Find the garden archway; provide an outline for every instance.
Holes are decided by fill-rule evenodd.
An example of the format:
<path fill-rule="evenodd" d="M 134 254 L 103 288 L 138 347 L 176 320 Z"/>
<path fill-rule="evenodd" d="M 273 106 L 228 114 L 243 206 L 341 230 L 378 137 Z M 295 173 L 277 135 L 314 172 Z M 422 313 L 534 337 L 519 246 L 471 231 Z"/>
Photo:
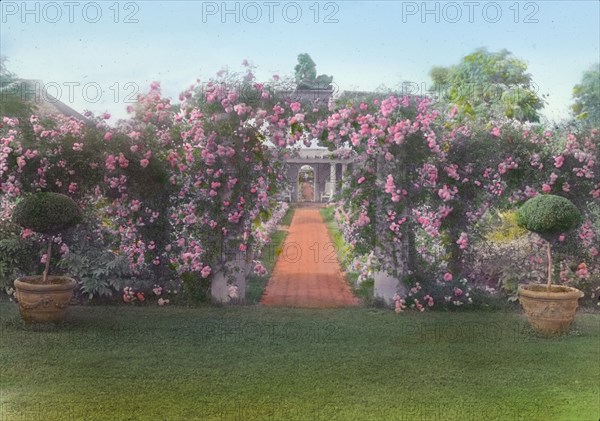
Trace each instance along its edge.
<path fill-rule="evenodd" d="M 344 188 L 346 183 L 344 179 L 354 160 L 354 156 L 349 152 L 343 155 L 334 153 L 323 147 L 316 147 L 298 149 L 291 157 L 286 159 L 288 188 L 290 189 L 290 200 L 293 202 L 299 202 L 303 201 L 303 192 L 300 186 L 305 185 L 301 180 L 307 172 L 308 168 L 312 169 L 314 176 L 314 180 L 312 184 L 314 202 L 326 202 L 331 201 L 336 194 L 341 192 Z"/>
<path fill-rule="evenodd" d="M 296 188 L 298 192 L 298 201 L 305 202 L 313 202 L 317 200 L 316 193 L 316 173 L 312 166 L 308 165 L 304 165 L 300 167 L 298 174 L 297 184 Z"/>

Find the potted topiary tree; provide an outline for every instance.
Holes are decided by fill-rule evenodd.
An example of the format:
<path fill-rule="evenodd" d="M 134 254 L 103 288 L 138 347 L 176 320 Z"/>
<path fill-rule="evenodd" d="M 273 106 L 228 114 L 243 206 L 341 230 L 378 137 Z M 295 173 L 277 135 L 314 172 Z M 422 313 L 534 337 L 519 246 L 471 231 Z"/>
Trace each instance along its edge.
<path fill-rule="evenodd" d="M 23 227 L 47 236 L 48 242 L 45 269 L 42 276 L 25 276 L 14 281 L 15 295 L 19 303 L 19 307 L 22 318 L 28 323 L 35 322 L 39 323 L 58 322 L 63 320 L 74 289 L 77 284 L 75 280 L 66 276 L 49 276 L 53 236 L 68 228 L 76 225 L 81 221 L 82 215 L 80 208 L 71 198 L 62 194 L 45 192 L 30 195 L 17 204 L 13 213 L 13 221 Z"/>
<path fill-rule="evenodd" d="M 554 195 L 538 195 L 524 203 L 517 213 L 517 223 L 528 230 L 536 233 L 546 240 L 547 248 L 547 284 L 533 284 L 520 286 L 518 290 L 520 300 L 530 325 L 538 332 L 544 335 L 555 335 L 565 333 L 569 328 L 574 319 L 578 306 L 578 301 L 583 295 L 582 291 L 568 286 L 558 285 L 552 285 L 553 268 L 551 243 L 555 241 L 560 233 L 564 233 L 580 224 L 582 219 L 581 215 L 577 207 L 569 200 L 563 197 Z"/>

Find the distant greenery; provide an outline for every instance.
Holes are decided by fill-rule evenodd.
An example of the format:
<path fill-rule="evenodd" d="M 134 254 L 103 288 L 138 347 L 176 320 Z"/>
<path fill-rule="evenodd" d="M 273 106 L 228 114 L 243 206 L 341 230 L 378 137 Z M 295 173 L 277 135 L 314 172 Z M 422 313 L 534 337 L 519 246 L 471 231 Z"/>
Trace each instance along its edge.
<path fill-rule="evenodd" d="M 435 67 L 431 69 L 430 74 L 434 84 L 433 89 L 442 95 L 442 101 L 448 104 L 450 108 L 457 105 L 460 115 L 470 119 L 491 119 L 503 117 L 514 118 L 521 121 L 539 121 L 539 112 L 543 107 L 543 101 L 536 90 L 531 75 L 527 73 L 527 63 L 515 57 L 508 50 L 501 50 L 497 52 L 489 52 L 485 49 L 481 48 L 463 58 L 459 64 L 447 67 Z"/>
<path fill-rule="evenodd" d="M 8 70 L 6 63 L 8 58 L 0 56 L 0 119 L 5 116 L 9 117 L 18 118 L 21 122 L 26 123 L 21 126 L 24 137 L 29 140 L 33 138 L 33 132 L 31 126 L 28 124 L 30 116 L 35 112 L 35 104 L 31 101 L 26 101 L 25 92 L 29 92 L 33 89 L 28 86 L 26 81 L 20 81 L 16 74 Z"/>
<path fill-rule="evenodd" d="M 575 101 L 572 107 L 572 109 L 577 119 L 585 121 L 597 126 L 600 122 L 600 64 L 598 62 L 583 74 L 581 82 L 573 87 L 573 97 Z"/>
<path fill-rule="evenodd" d="M 497 216 L 499 220 L 489 233 L 486 233 L 486 239 L 500 243 L 509 243 L 527 234 L 527 230 L 517 224 L 517 211 L 506 211 L 504 212 L 498 212 Z"/>
<path fill-rule="evenodd" d="M 298 89 L 319 89 L 326 90 L 331 89 L 331 84 L 334 77 L 323 74 L 317 76 L 316 65 L 310 55 L 306 53 L 298 54 L 298 63 L 295 67 L 295 77 Z"/>

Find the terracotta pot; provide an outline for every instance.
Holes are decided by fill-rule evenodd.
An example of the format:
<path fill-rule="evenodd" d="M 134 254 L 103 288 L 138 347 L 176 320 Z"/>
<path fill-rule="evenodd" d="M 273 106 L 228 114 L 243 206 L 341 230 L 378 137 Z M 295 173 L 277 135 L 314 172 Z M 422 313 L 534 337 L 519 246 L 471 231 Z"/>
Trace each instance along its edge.
<path fill-rule="evenodd" d="M 567 332 L 574 319 L 578 306 L 578 300 L 583 296 L 583 292 L 575 288 L 559 285 L 552 285 L 549 292 L 546 284 L 533 284 L 518 287 L 519 299 L 523 307 L 529 323 L 538 333 L 547 336 L 559 335 Z"/>
<path fill-rule="evenodd" d="M 77 286 L 77 282 L 72 278 L 63 276 L 49 276 L 47 284 L 42 284 L 42 276 L 29 276 L 19 278 L 14 281 L 15 291 L 15 295 L 19 303 L 19 307 L 21 315 L 24 321 L 28 323 L 56 323 L 64 320 L 69 303 L 73 295 L 74 288 Z"/>

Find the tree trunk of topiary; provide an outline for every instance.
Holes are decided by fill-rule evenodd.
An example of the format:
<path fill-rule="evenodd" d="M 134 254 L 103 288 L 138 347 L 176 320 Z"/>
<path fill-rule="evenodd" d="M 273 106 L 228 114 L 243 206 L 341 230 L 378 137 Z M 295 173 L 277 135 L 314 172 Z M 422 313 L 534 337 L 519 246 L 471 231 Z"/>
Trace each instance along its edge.
<path fill-rule="evenodd" d="M 48 275 L 50 266 L 50 262 L 52 246 L 52 239 L 51 237 L 48 241 L 48 245 L 46 257 L 45 269 L 43 273 L 43 284 L 47 283 Z"/>
<path fill-rule="evenodd" d="M 548 265 L 547 286 L 547 287 L 549 293 L 551 289 L 552 279 L 552 272 L 553 268 L 552 263 L 551 246 L 550 242 L 547 241 L 547 253 Z"/>

